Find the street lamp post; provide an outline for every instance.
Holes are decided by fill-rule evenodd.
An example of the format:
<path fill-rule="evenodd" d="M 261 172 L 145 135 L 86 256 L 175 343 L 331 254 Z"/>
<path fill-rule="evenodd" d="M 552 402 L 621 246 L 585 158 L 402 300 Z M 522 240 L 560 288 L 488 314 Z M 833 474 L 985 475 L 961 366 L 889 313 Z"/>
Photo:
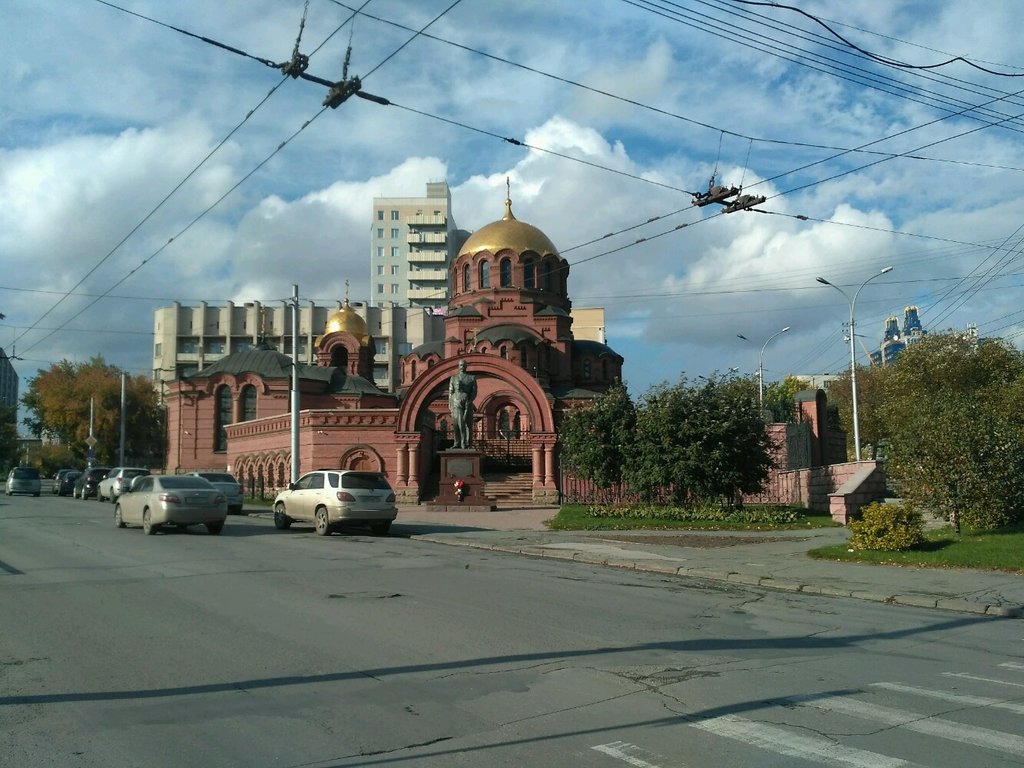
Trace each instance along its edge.
<path fill-rule="evenodd" d="M 863 282 L 851 298 L 846 291 L 820 276 L 816 278 L 817 282 L 835 288 L 847 299 L 850 309 L 849 332 L 851 383 L 852 416 L 854 432 L 855 461 L 861 461 L 859 426 L 858 403 L 856 376 L 855 331 L 855 304 L 861 290 L 874 279 L 891 271 L 893 267 L 887 266 Z"/>
<path fill-rule="evenodd" d="M 759 354 L 758 376 L 759 396 L 759 409 L 763 411 L 763 358 L 765 350 L 769 343 L 775 338 L 784 333 L 789 331 L 791 327 L 787 326 L 769 337 L 764 343 Z M 746 341 L 750 340 L 742 334 L 737 334 L 737 337 Z"/>

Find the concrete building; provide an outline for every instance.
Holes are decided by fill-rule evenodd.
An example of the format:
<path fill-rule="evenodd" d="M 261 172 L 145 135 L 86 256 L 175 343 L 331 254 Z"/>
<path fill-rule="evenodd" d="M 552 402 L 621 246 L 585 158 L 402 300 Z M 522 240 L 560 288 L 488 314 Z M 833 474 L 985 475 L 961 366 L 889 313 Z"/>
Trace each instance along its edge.
<path fill-rule="evenodd" d="M 457 230 L 451 208 L 451 195 L 446 181 L 426 183 L 426 197 L 380 197 L 373 200 L 371 232 L 370 277 L 370 304 L 377 307 L 393 305 L 425 308 L 441 308 L 446 305 L 449 293 L 448 269 L 453 257 L 468 235 Z"/>
<path fill-rule="evenodd" d="M 315 364 L 316 340 L 324 334 L 329 320 L 342 307 L 342 302 L 328 306 L 310 301 L 300 304 L 298 320 L 298 344 L 292 345 L 292 301 L 283 301 L 268 305 L 255 300 L 239 305 L 231 302 L 221 305 L 184 306 L 178 303 L 154 311 L 153 379 L 163 383 L 200 372 L 228 355 L 253 349 L 262 342 L 302 363 Z M 385 392 L 395 391 L 400 379 L 399 358 L 417 346 L 443 338 L 444 320 L 430 310 L 389 305 L 384 307 L 356 305 L 350 309 L 361 318 L 373 339 L 372 380 Z"/>
<path fill-rule="evenodd" d="M 11 408 L 18 408 L 19 386 L 19 377 L 5 351 L 0 348 L 0 402 Z"/>

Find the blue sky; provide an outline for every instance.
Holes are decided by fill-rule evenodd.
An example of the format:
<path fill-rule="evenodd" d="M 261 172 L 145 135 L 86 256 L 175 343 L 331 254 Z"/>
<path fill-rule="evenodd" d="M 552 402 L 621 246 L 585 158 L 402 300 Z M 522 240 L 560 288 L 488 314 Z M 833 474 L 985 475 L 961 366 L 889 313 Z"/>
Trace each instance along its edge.
<path fill-rule="evenodd" d="M 857 332 L 866 347 L 877 347 L 885 318 L 915 304 L 931 331 L 977 325 L 981 334 L 1021 340 L 1022 124 L 1024 79 L 1019 54 L 1017 2 L 795 2 L 803 12 L 728 0 L 460 0 L 370 0 L 352 23 L 349 2 L 310 0 L 300 50 L 310 56 L 309 75 L 337 80 L 351 40 L 350 73 L 393 107 L 353 98 L 335 110 L 321 110 L 325 87 L 289 78 L 258 60 L 290 59 L 304 7 L 301 1 L 9 0 L 1 4 L 0 181 L 0 339 L 25 385 L 36 371 L 62 359 L 83 361 L 97 354 L 135 374 L 152 371 L 152 310 L 173 302 L 280 301 L 298 284 L 301 298 L 324 303 L 367 296 L 371 198 L 423 194 L 427 180 L 448 180 L 457 225 L 472 231 L 501 216 L 508 176 L 516 216 L 543 229 L 572 265 L 568 288 L 575 306 L 605 306 L 608 343 L 626 358 L 625 378 L 635 395 L 657 383 L 730 370 L 754 374 L 763 342 L 787 325 L 763 356 L 766 382 L 794 373 L 833 373 L 850 364 L 842 329 L 850 304 L 816 276 L 852 291 L 887 265 L 895 268 L 863 290 L 857 302 Z M 768 198 L 755 212 L 724 213 L 690 204 L 715 171 L 720 181 Z M 887 59 L 928 69 L 889 66 L 848 45 Z M 182 32 L 207 38 L 249 54 L 242 56 Z"/>

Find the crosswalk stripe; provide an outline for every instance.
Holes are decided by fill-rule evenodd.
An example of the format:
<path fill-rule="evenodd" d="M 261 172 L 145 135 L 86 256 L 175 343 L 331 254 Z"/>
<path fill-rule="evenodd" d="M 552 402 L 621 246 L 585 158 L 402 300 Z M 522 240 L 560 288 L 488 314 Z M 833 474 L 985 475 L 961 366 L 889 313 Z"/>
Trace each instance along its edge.
<path fill-rule="evenodd" d="M 751 721 L 732 715 L 723 715 L 717 717 L 693 721 L 690 725 L 710 733 L 746 743 L 784 756 L 853 768 L 921 768 L 915 764 L 901 759 L 842 745 L 828 739 L 810 737 L 785 727 Z"/>
<path fill-rule="evenodd" d="M 1005 662 L 998 665 L 1001 667 L 1017 670 L 1024 670 L 1024 663 L 1010 662 Z"/>
<path fill-rule="evenodd" d="M 924 734 L 1024 757 L 1024 737 L 904 710 L 835 696 L 818 697 L 813 695 L 789 698 L 785 701 L 833 712 L 838 712 L 876 722 L 881 722 L 889 726 L 898 727 Z"/>
<path fill-rule="evenodd" d="M 1018 687 L 1024 688 L 1024 683 L 1019 683 L 1003 680 L 977 676 L 966 673 L 944 672 L 943 676 L 965 679 L 1007 686 Z"/>
<path fill-rule="evenodd" d="M 617 741 L 606 744 L 590 747 L 594 750 L 618 759 L 635 768 L 662 768 L 658 765 L 638 757 L 636 753 L 641 753 L 646 752 L 639 747 L 626 742 Z"/>
<path fill-rule="evenodd" d="M 967 706 L 997 708 L 1024 715 L 1024 704 L 997 699 L 922 688 L 913 686 L 887 682 L 878 682 L 871 685 L 877 687 L 892 691 L 917 695 L 938 699 Z"/>

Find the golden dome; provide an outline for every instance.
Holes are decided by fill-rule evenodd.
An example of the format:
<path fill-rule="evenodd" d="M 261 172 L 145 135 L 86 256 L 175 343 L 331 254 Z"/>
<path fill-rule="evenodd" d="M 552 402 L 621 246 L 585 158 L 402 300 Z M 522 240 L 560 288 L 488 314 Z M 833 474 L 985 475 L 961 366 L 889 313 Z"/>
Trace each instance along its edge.
<path fill-rule="evenodd" d="M 325 326 L 324 335 L 343 332 L 349 332 L 357 338 L 362 346 L 368 346 L 370 337 L 366 323 L 351 307 L 346 298 L 344 306 L 329 316 Z"/>
<path fill-rule="evenodd" d="M 503 219 L 486 225 L 470 236 L 460 250 L 459 255 L 472 254 L 485 250 L 494 254 L 505 249 L 510 249 L 519 255 L 529 250 L 541 256 L 548 254 L 559 255 L 554 245 L 542 231 L 531 225 L 517 220 L 512 213 L 511 201 L 508 197 L 505 202 L 506 210 Z"/>

